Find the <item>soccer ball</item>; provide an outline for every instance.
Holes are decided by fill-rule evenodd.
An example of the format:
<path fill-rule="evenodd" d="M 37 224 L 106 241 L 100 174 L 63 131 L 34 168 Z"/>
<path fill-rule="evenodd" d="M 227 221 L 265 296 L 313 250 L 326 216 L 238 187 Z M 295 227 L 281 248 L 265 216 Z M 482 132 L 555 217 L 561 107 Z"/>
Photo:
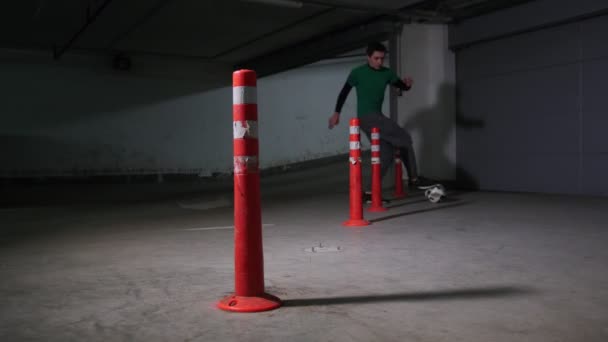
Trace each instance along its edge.
<path fill-rule="evenodd" d="M 434 187 L 426 190 L 425 192 L 425 196 L 433 203 L 439 203 L 442 199 L 442 198 L 446 196 L 445 188 L 441 185 L 438 185 Z"/>

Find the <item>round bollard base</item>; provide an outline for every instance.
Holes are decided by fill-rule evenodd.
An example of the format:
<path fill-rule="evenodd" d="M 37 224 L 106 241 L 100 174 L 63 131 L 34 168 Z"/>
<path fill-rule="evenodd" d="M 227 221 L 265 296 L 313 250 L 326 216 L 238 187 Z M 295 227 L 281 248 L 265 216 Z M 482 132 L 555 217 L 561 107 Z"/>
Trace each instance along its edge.
<path fill-rule="evenodd" d="M 370 222 L 366 220 L 362 220 L 350 219 L 352 220 L 345 221 L 342 226 L 353 227 L 366 226 L 370 225 Z"/>
<path fill-rule="evenodd" d="M 370 207 L 366 210 L 369 212 L 383 212 L 388 210 L 387 208 L 383 207 L 379 206 L 381 207 Z"/>
<path fill-rule="evenodd" d="M 220 300 L 217 304 L 217 308 L 227 311 L 246 313 L 268 311 L 279 308 L 282 304 L 280 299 L 272 295 L 264 293 L 263 295 L 255 297 L 248 297 L 232 295 L 226 297 Z"/>

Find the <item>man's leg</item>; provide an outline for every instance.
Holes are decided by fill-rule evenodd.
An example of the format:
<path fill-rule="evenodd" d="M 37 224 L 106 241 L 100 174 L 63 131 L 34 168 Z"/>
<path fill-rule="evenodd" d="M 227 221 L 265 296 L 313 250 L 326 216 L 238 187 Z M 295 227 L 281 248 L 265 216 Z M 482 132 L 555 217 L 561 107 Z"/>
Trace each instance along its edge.
<path fill-rule="evenodd" d="M 376 118 L 372 116 L 364 116 L 359 118 L 360 122 L 360 130 L 363 134 L 361 136 L 365 135 L 369 143 L 371 144 L 371 129 L 374 127 L 378 127 L 377 125 L 378 123 Z M 362 187 L 364 192 L 371 192 L 371 164 L 370 160 L 362 160 Z"/>
<path fill-rule="evenodd" d="M 364 160 L 368 158 L 362 157 L 361 165 L 362 167 L 362 188 L 364 192 L 369 192 L 371 188 L 371 164 L 370 160 Z M 361 136 L 365 135 L 370 143 L 371 145 L 371 133 L 366 129 L 361 128 L 361 132 L 362 132 Z"/>
<path fill-rule="evenodd" d="M 414 180 L 418 178 L 417 169 L 416 159 L 414 150 L 412 146 L 408 146 L 410 147 L 400 148 L 400 157 L 403 164 L 406 169 L 409 180 Z"/>
<path fill-rule="evenodd" d="M 381 138 L 400 150 L 401 155 L 401 159 L 408 173 L 408 178 L 411 180 L 416 180 L 418 176 L 416 157 L 413 145 L 413 141 L 411 135 L 394 121 L 382 115 L 378 119 L 378 124 L 381 131 Z"/>
<path fill-rule="evenodd" d="M 383 139 L 382 124 L 381 119 L 376 116 L 378 115 L 371 115 L 360 118 L 360 128 L 371 144 L 371 128 L 377 127 L 381 129 L 380 134 L 381 142 L 380 140 L 381 164 L 381 178 L 383 179 L 390 168 L 393 159 L 394 147 L 387 140 Z M 368 193 L 366 200 L 371 201 L 371 179 L 372 175 L 371 170 L 371 164 L 369 160 L 365 160 L 361 163 L 365 166 L 365 170 L 371 172 L 363 172 L 362 186 L 364 193 Z M 383 199 L 383 201 L 389 202 L 388 201 Z"/>
<path fill-rule="evenodd" d="M 415 151 L 413 147 L 413 141 L 409 133 L 392 120 L 382 115 L 377 117 L 378 123 L 375 124 L 381 129 L 381 137 L 386 140 L 395 147 L 399 148 L 402 155 L 402 160 L 407 170 L 410 184 L 419 188 L 435 184 L 436 182 L 421 176 L 418 173 Z"/>
<path fill-rule="evenodd" d="M 380 145 L 380 149 L 381 157 L 380 155 L 381 169 L 381 179 L 383 180 L 390 169 L 393 163 L 394 157 L 394 147 L 387 141 L 381 138 Z M 371 172 L 363 181 L 363 189 L 369 192 L 371 188 Z M 403 162 L 407 169 L 409 170 L 406 162 Z"/>
<path fill-rule="evenodd" d="M 381 176 L 383 180 L 389 170 L 393 162 L 394 158 L 394 149 L 392 145 L 388 141 L 381 139 L 380 149 L 381 157 Z"/>

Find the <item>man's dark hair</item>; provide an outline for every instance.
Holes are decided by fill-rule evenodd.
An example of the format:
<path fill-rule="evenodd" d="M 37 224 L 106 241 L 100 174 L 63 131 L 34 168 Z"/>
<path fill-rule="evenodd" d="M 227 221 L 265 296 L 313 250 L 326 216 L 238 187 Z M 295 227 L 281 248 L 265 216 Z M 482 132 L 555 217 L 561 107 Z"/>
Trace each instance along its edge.
<path fill-rule="evenodd" d="M 379 52 L 385 52 L 386 54 L 387 49 L 382 43 L 378 42 L 373 42 L 369 44 L 366 51 L 367 52 L 367 56 L 370 57 L 372 56 L 374 52 L 378 51 Z"/>

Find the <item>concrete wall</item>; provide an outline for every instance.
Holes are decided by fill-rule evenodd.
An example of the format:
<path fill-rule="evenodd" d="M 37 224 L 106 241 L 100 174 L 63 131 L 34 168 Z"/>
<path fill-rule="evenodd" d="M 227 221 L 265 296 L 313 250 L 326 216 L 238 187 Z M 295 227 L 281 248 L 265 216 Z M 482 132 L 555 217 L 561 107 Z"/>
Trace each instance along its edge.
<path fill-rule="evenodd" d="M 214 172 L 230 172 L 232 168 L 232 131 L 230 70 L 223 66 L 146 59 L 134 60 L 134 69 L 126 74 L 110 69 L 106 60 L 84 56 L 68 56 L 60 63 L 49 62 L 47 56 L 4 51 L 0 58 L 0 91 L 2 102 L 0 114 L 0 177 L 164 173 L 193 173 L 208 175 Z M 332 112 L 338 92 L 350 68 L 362 62 L 360 58 L 331 60 L 259 80 L 261 167 L 280 165 L 343 153 L 347 153 L 347 121 L 349 113 L 354 113 L 355 96 L 351 95 L 345 107 L 342 125 L 331 131 L 327 129 L 327 119 Z"/>
<path fill-rule="evenodd" d="M 412 134 L 419 164 L 419 171 L 423 175 L 437 179 L 456 179 L 455 94 L 455 56 L 448 48 L 448 31 L 445 25 L 405 25 L 401 35 L 401 72 L 402 76 L 410 75 L 414 80 L 413 88 L 398 98 L 399 124 L 407 129 Z"/>
<path fill-rule="evenodd" d="M 597 195 L 608 196 L 608 139 L 606 135 L 608 103 L 604 89 L 605 77 L 608 73 L 608 50 L 604 44 L 608 31 L 608 15 L 582 19 L 577 17 L 537 30 L 478 43 L 458 50 L 459 112 L 481 124 L 476 127 L 458 126 L 458 163 L 480 189 L 490 190 Z M 528 12 L 524 17 L 534 17 L 538 12 Z"/>

